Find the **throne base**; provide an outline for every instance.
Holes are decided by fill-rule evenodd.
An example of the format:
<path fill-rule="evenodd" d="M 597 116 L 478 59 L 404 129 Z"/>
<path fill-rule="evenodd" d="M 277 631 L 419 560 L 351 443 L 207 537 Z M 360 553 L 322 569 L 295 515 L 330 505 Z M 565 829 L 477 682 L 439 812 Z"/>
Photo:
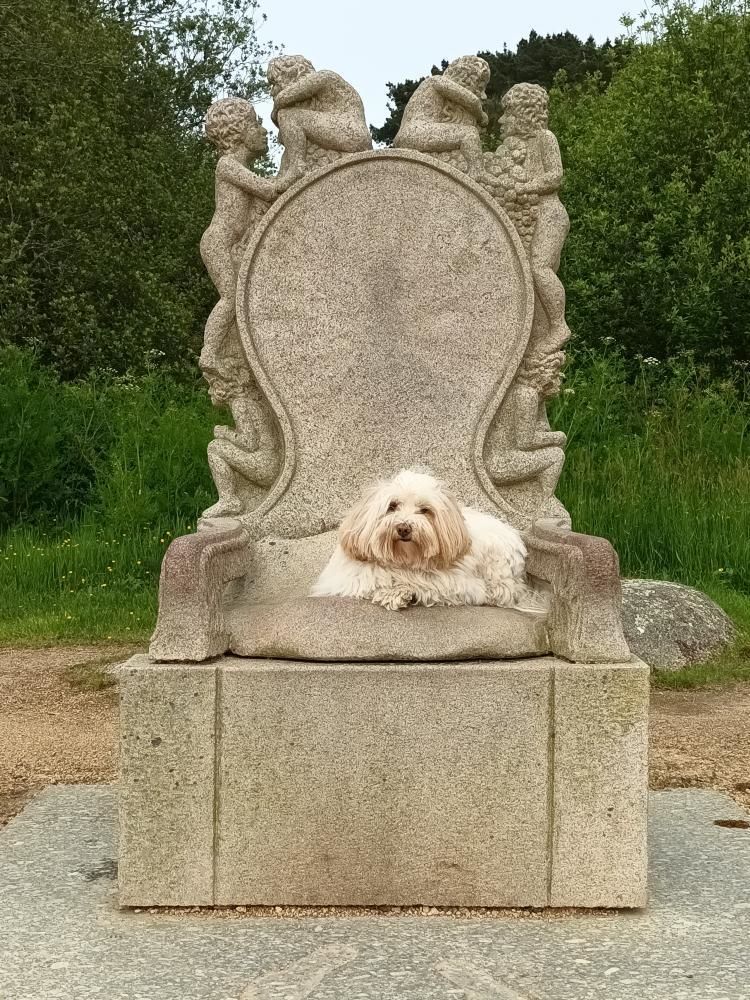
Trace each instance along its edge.
<path fill-rule="evenodd" d="M 222 657 L 205 664 L 156 664 L 138 655 L 122 667 L 119 900 L 121 906 L 317 905 L 511 907 L 643 907 L 646 902 L 647 738 L 648 667 L 636 658 L 624 663 L 575 664 L 556 657 L 435 663 L 329 663 Z"/>

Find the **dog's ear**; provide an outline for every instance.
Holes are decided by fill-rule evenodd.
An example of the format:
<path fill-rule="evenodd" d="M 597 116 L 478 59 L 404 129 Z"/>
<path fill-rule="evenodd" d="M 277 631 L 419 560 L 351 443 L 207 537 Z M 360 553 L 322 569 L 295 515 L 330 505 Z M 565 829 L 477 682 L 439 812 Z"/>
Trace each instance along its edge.
<path fill-rule="evenodd" d="M 342 547 L 347 556 L 355 561 L 368 562 L 373 560 L 372 543 L 372 537 L 378 514 L 377 498 L 380 490 L 379 486 L 374 486 L 365 493 L 359 502 L 355 504 L 342 520 L 339 530 L 339 540 Z"/>
<path fill-rule="evenodd" d="M 438 546 L 438 555 L 433 561 L 441 568 L 448 569 L 468 553 L 471 546 L 471 539 L 462 513 L 458 505 L 451 495 L 441 489 L 438 501 L 434 506 L 434 523 L 436 538 Z"/>

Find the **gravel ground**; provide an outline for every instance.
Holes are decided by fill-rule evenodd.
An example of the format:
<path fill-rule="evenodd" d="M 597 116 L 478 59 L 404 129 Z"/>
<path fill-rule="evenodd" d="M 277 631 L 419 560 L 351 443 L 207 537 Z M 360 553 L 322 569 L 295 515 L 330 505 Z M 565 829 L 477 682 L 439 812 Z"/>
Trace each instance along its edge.
<path fill-rule="evenodd" d="M 117 764 L 117 699 L 115 689 L 82 690 L 70 680 L 69 669 L 75 665 L 128 658 L 136 649 L 98 646 L 13 651 L 0 649 L 0 826 L 19 811 L 36 791 L 50 784 L 97 783 L 115 780 Z M 750 809 L 750 684 L 727 688 L 684 691 L 655 691 L 652 696 L 651 725 L 651 784 L 657 788 L 687 786 L 712 787 L 726 791 L 741 805 Z"/>
<path fill-rule="evenodd" d="M 726 791 L 744 808 L 750 809 L 750 683 L 725 688 L 678 691 L 656 691 L 651 694 L 650 757 L 651 785 L 655 788 L 678 787 L 711 787 Z"/>
<path fill-rule="evenodd" d="M 117 696 L 114 688 L 97 691 L 80 690 L 68 680 L 68 668 L 84 663 L 95 663 L 105 658 L 130 655 L 131 649 L 100 647 L 73 647 L 27 650 L 0 649 L 0 826 L 22 809 L 32 795 L 47 785 L 61 783 L 92 783 L 112 781 L 117 775 Z"/>

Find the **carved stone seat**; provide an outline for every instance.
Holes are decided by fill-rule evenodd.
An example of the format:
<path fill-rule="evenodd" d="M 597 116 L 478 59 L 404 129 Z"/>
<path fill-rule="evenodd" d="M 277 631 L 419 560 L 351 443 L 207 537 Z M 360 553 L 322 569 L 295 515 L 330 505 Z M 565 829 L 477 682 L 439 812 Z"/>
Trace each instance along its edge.
<path fill-rule="evenodd" d="M 645 901 L 646 667 L 631 657 L 621 629 L 619 563 L 609 542 L 570 531 L 570 518 L 553 493 L 563 462 L 564 435 L 550 430 L 544 402 L 558 390 L 565 328 L 551 273 L 531 270 L 545 255 L 528 251 L 535 218 L 557 223 L 549 263 L 568 223 L 553 187 L 523 214 L 523 241 L 499 199 L 461 170 L 412 148 L 355 153 L 309 172 L 279 197 L 245 239 L 236 282 L 236 319 L 214 368 L 206 371 L 215 399 L 230 406 L 237 428 L 219 428 L 208 454 L 221 497 L 194 534 L 173 540 L 162 566 L 159 617 L 147 664 L 142 657 L 124 674 L 121 899 L 125 904 L 284 903 L 639 906 Z M 528 578 L 549 600 L 546 618 L 495 608 L 413 608 L 394 613 L 361 601 L 307 597 L 311 584 L 333 551 L 336 526 L 366 483 L 416 464 L 429 466 L 462 502 L 504 517 L 525 534 Z"/>
<path fill-rule="evenodd" d="M 412 608 L 396 615 L 377 606 L 350 598 L 324 598 L 302 597 L 281 603 L 257 604 L 229 615 L 230 653 L 245 657 L 333 662 L 402 662 L 510 659 L 543 655 L 549 651 L 544 620 L 509 609 L 484 607 L 438 609 Z"/>

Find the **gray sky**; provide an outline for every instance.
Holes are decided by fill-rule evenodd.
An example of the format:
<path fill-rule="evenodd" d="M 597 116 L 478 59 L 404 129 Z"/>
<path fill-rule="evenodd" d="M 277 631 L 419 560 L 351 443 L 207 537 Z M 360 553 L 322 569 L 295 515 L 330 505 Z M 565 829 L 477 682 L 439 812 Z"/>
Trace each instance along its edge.
<path fill-rule="evenodd" d="M 512 48 L 533 29 L 542 34 L 568 30 L 583 38 L 593 35 L 598 42 L 623 32 L 618 19 L 624 13 L 637 13 L 644 4 L 641 0 L 524 0 L 414 0 L 261 0 L 261 8 L 268 18 L 260 37 L 282 44 L 288 54 L 304 54 L 318 68 L 333 69 L 353 84 L 363 98 L 368 124 L 381 125 L 386 117 L 386 83 L 426 75 L 434 63 L 483 50 L 501 50 L 505 42 Z M 269 127 L 270 106 L 260 105 L 259 111 Z"/>

